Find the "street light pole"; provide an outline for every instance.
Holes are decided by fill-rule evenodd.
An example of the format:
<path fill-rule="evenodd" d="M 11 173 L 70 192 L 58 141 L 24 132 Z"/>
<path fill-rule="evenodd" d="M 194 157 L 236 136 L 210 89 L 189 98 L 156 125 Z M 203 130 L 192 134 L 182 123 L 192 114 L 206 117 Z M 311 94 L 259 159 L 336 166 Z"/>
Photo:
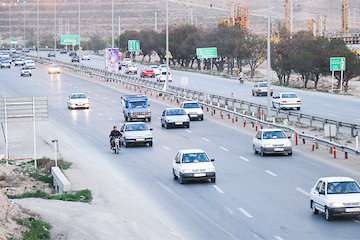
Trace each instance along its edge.
<path fill-rule="evenodd" d="M 24 48 L 26 48 L 26 1 L 23 2 L 23 8 L 24 6 L 23 11 L 24 15 L 23 30 L 23 39 L 24 43 L 23 44 Z"/>
<path fill-rule="evenodd" d="M 12 31 L 11 24 L 11 4 L 10 0 L 9 0 L 8 5 L 9 3 L 8 10 L 9 10 L 8 13 L 9 29 L 9 35 L 10 49 L 11 47 L 11 40 L 12 34 L 11 29 Z"/>
<path fill-rule="evenodd" d="M 166 0 L 166 56 L 165 54 L 166 60 L 166 69 L 167 67 L 166 74 L 166 79 L 163 87 L 163 91 L 167 91 L 167 85 L 169 78 L 169 0 Z"/>
<path fill-rule="evenodd" d="M 114 0 L 112 0 L 111 3 L 112 8 L 111 12 L 112 10 L 112 16 L 111 14 L 112 18 L 112 43 L 111 45 L 113 49 L 114 47 Z"/>
<path fill-rule="evenodd" d="M 55 0 L 54 5 L 54 26 L 55 24 L 54 28 L 55 26 L 54 31 L 54 47 L 55 59 L 56 57 L 56 53 L 57 37 L 57 1 Z"/>
<path fill-rule="evenodd" d="M 79 45 L 78 54 L 80 57 L 81 49 L 81 29 L 80 25 L 81 15 L 81 0 L 78 0 L 78 27 L 79 41 Z"/>
<path fill-rule="evenodd" d="M 268 16 L 267 37 L 267 83 L 268 87 L 267 92 L 267 119 L 269 119 L 271 114 L 271 108 L 270 110 L 271 100 L 271 86 L 270 88 L 271 80 L 271 18 L 270 11 Z"/>
<path fill-rule="evenodd" d="M 40 42 L 39 44 L 40 39 L 39 32 L 39 0 L 37 0 L 37 56 L 39 53 L 39 46 Z"/>

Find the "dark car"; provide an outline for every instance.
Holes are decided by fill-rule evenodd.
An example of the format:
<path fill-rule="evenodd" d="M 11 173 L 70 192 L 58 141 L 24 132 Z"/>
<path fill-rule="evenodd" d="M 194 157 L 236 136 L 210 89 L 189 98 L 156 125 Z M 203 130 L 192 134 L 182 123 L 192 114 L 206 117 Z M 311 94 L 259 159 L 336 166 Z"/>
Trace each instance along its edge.
<path fill-rule="evenodd" d="M 79 64 L 80 60 L 80 57 L 78 56 L 74 56 L 73 58 L 72 56 L 71 62 L 78 62 Z"/>
<path fill-rule="evenodd" d="M 51 57 L 56 57 L 56 56 L 55 52 L 49 52 L 48 55 L 49 59 Z"/>
<path fill-rule="evenodd" d="M 77 56 L 76 52 L 69 52 L 69 56 L 72 57 L 73 57 Z"/>
<path fill-rule="evenodd" d="M 67 54 L 67 50 L 65 49 L 61 49 L 60 52 L 60 54 Z"/>

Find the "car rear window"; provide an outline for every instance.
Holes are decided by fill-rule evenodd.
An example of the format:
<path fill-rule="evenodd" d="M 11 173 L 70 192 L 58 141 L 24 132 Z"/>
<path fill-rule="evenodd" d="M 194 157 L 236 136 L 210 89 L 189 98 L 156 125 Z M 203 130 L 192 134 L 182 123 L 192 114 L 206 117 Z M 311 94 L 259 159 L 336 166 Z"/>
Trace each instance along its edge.
<path fill-rule="evenodd" d="M 263 139 L 282 139 L 287 138 L 286 134 L 282 131 L 267 131 L 263 133 Z"/>
<path fill-rule="evenodd" d="M 197 103 L 184 103 L 184 106 L 182 107 L 187 108 L 200 108 L 200 105 Z"/>
<path fill-rule="evenodd" d="M 182 109 L 171 109 L 167 110 L 167 116 L 171 116 L 182 115 L 186 115 L 186 112 Z"/>
<path fill-rule="evenodd" d="M 132 124 L 126 125 L 125 130 L 126 131 L 144 131 L 149 130 L 148 126 L 145 124 L 139 123 L 141 124 Z"/>
<path fill-rule="evenodd" d="M 297 98 L 297 95 L 293 93 L 288 93 L 290 94 L 282 94 L 282 98 Z"/>
<path fill-rule="evenodd" d="M 84 94 L 75 94 L 71 96 L 71 99 L 85 99 L 86 97 L 86 95 Z"/>

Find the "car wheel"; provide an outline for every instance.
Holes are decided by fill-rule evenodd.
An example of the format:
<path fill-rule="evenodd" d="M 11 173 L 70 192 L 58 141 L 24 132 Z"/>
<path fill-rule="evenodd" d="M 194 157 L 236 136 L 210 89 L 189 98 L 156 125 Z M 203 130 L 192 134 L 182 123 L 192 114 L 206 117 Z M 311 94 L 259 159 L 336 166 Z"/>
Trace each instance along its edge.
<path fill-rule="evenodd" d="M 252 96 L 255 96 L 254 92 L 252 90 Z"/>
<path fill-rule="evenodd" d="M 178 179 L 178 178 L 175 173 L 175 170 L 173 168 L 172 172 L 173 170 L 173 176 L 174 180 Z"/>
<path fill-rule="evenodd" d="M 325 218 L 327 221 L 331 221 L 333 218 L 329 211 L 329 210 L 326 206 L 325 208 Z"/>
<path fill-rule="evenodd" d="M 319 213 L 317 209 L 316 209 L 314 204 L 312 200 L 310 204 L 311 205 L 311 209 L 313 213 L 313 214 L 317 215 Z"/>
<path fill-rule="evenodd" d="M 302 107 L 299 107 L 295 108 L 299 111 L 301 108 Z"/>
<path fill-rule="evenodd" d="M 216 183 L 216 177 L 212 178 L 211 177 L 211 181 L 210 179 L 211 183 Z"/>
<path fill-rule="evenodd" d="M 259 153 L 257 151 L 255 145 L 253 145 L 253 150 L 255 155 Z"/>
<path fill-rule="evenodd" d="M 151 123 L 151 117 L 150 117 L 147 119 L 149 123 L 150 121 Z"/>
<path fill-rule="evenodd" d="M 190 122 L 188 122 L 185 126 L 186 128 L 190 128 Z"/>
<path fill-rule="evenodd" d="M 164 127 L 167 129 L 170 127 L 168 125 L 165 121 Z"/>
<path fill-rule="evenodd" d="M 151 142 L 153 141 L 149 142 L 149 147 L 153 147 L 153 142 Z"/>
<path fill-rule="evenodd" d="M 292 151 L 287 154 L 288 156 L 292 156 L 293 152 L 292 154 Z"/>
<path fill-rule="evenodd" d="M 123 144 L 125 148 L 128 148 L 129 145 L 125 142 L 127 141 L 123 141 Z"/>
<path fill-rule="evenodd" d="M 272 106 L 275 110 L 276 108 L 274 101 L 273 103 L 272 101 Z"/>
<path fill-rule="evenodd" d="M 263 157 L 265 156 L 264 150 L 261 148 L 260 149 L 260 156 Z"/>
<path fill-rule="evenodd" d="M 184 180 L 182 176 L 180 175 L 178 178 L 178 180 L 180 184 L 184 184 Z"/>
<path fill-rule="evenodd" d="M 129 119 L 126 115 L 125 117 L 125 121 L 128 122 L 129 120 Z"/>

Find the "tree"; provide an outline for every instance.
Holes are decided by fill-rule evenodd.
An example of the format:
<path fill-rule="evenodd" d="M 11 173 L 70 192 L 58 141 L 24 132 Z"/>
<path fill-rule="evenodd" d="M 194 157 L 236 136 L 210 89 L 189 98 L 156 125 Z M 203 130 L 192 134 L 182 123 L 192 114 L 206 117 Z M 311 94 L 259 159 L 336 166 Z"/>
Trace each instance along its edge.
<path fill-rule="evenodd" d="M 255 74 L 255 70 L 265 61 L 265 52 L 266 47 L 265 40 L 255 35 L 249 34 L 248 35 L 245 41 L 244 48 L 243 48 L 246 52 L 245 63 L 249 65 L 250 69 L 250 74 L 251 78 L 253 78 Z"/>

